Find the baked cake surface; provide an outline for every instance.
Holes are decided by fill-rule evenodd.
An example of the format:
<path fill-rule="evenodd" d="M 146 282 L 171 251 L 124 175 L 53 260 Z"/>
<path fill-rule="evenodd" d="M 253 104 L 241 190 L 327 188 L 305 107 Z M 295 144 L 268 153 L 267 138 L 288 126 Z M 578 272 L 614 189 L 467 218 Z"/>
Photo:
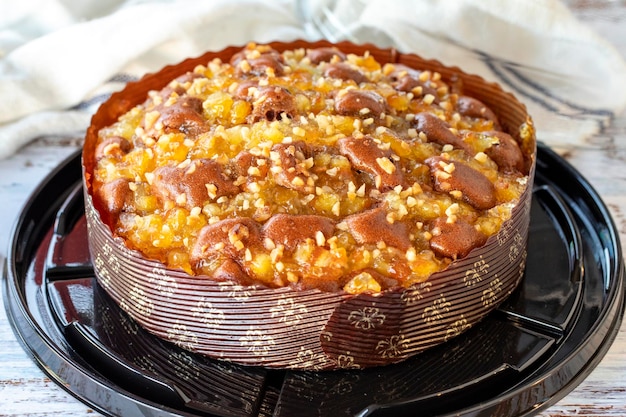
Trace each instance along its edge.
<path fill-rule="evenodd" d="M 83 159 L 86 213 L 90 248 L 98 281 L 120 307 L 151 333 L 198 353 L 243 364 L 299 369 L 361 368 L 397 362 L 464 332 L 506 299 L 522 278 L 525 264 L 535 150 L 534 128 L 524 106 L 494 83 L 416 56 L 366 45 L 295 42 L 224 49 L 165 68 L 114 94 L 95 114 L 85 140 Z"/>
<path fill-rule="evenodd" d="M 225 62 L 217 58 L 175 79 L 160 91 L 151 91 L 148 99 L 120 117 L 119 121 L 99 131 L 94 188 L 114 220 L 114 232 L 146 256 L 195 275 L 273 287 L 318 288 L 326 291 L 373 292 L 420 283 L 479 246 L 498 231 L 529 182 L 527 162 L 516 139 L 502 131 L 496 114 L 479 100 L 463 95 L 462 87 L 442 81 L 440 72 L 413 69 L 401 64 L 381 64 L 371 55 L 348 54 L 332 47 L 278 51 L 268 46 L 251 44 Z M 524 140 L 526 125 L 516 135 Z"/>

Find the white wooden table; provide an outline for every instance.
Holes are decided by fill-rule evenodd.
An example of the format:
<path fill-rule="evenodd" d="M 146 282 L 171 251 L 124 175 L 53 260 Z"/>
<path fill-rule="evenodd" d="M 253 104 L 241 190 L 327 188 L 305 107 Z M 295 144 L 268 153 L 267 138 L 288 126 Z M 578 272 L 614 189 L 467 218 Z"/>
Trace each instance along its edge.
<path fill-rule="evenodd" d="M 26 354 L 16 339 L 7 321 L 5 310 L 0 299 L 0 416 L 93 416 L 98 414 L 75 399 L 48 379 Z M 623 112 L 607 129 L 583 144 L 573 145 L 569 148 L 559 150 L 594 186 L 610 210 L 619 230 L 622 246 L 626 247 L 626 113 Z M 8 160 L 0 161 L 0 258 L 7 257 L 10 232 L 25 201 L 40 181 L 61 161 L 79 147 L 80 141 L 70 139 L 61 143 L 41 141 L 30 144 Z M 538 415 L 545 417 L 590 416 L 626 416 L 626 322 L 624 322 L 611 348 L 596 369 L 574 390 L 556 404 Z M 616 46 L 626 58 L 626 1 L 570 0 L 570 4 L 575 13 Z"/>

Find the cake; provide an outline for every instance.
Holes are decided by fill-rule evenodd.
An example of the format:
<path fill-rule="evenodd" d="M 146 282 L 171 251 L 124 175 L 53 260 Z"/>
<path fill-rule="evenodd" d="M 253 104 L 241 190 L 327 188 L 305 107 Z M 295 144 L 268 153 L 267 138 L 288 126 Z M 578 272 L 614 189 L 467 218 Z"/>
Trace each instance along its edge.
<path fill-rule="evenodd" d="M 523 105 L 495 84 L 411 54 L 364 45 L 296 42 L 230 48 L 186 61 L 146 77 L 111 97 L 95 114 L 86 137 L 83 154 L 85 196 L 90 248 L 98 281 L 120 307 L 152 333 L 199 354 L 246 364 L 298 369 L 360 368 L 397 362 L 463 332 L 496 307 L 516 288 L 524 269 L 535 152 L 534 128 Z"/>

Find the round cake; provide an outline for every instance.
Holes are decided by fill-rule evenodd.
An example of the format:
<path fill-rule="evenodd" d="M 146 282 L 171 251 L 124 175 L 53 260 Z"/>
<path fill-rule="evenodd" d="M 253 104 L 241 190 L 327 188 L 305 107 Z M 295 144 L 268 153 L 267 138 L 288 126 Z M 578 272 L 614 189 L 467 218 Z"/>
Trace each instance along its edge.
<path fill-rule="evenodd" d="M 90 248 L 98 281 L 124 311 L 150 332 L 194 352 L 243 364 L 310 370 L 365 367 L 395 363 L 463 332 L 499 305 L 516 287 L 524 272 L 535 156 L 535 131 L 523 105 L 497 85 L 414 55 L 365 45 L 295 42 L 228 48 L 171 66 L 128 86 L 105 102 L 94 116 L 84 144 L 83 157 L 86 210 Z"/>

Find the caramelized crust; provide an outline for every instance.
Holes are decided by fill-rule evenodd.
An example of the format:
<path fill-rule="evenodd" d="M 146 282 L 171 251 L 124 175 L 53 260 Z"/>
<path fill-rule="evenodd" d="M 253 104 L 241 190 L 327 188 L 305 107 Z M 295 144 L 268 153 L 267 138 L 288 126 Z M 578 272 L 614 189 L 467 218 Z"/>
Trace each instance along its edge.
<path fill-rule="evenodd" d="M 263 226 L 263 235 L 272 241 L 274 245 L 282 245 L 286 251 L 293 251 L 300 244 L 307 241 L 307 239 L 313 240 L 330 238 L 334 230 L 334 222 L 326 217 L 315 215 L 304 215 L 276 214 L 269 219 Z"/>
<path fill-rule="evenodd" d="M 398 186 L 405 187 L 404 180 L 404 174 L 398 162 L 392 157 L 394 156 L 389 149 L 382 149 L 371 137 L 367 136 L 362 138 L 357 139 L 353 137 L 342 138 L 338 142 L 339 153 L 347 157 L 354 168 L 367 172 L 376 179 L 376 187 L 386 191 Z"/>
<path fill-rule="evenodd" d="M 430 247 L 437 255 L 454 259 L 465 257 L 472 248 L 483 245 L 488 237 L 478 230 L 472 225 L 462 220 L 458 220 L 452 223 L 447 222 L 443 218 L 439 218 L 433 222 L 433 236 L 430 240 Z"/>
<path fill-rule="evenodd" d="M 465 202 L 478 210 L 487 210 L 493 207 L 497 204 L 496 193 L 495 187 L 489 179 L 479 171 L 474 169 L 462 162 L 452 161 L 442 157 L 431 157 L 425 161 L 430 168 L 435 190 L 451 194 L 452 196 Z"/>
<path fill-rule="evenodd" d="M 352 293 L 377 292 L 422 282 L 482 245 L 498 231 L 527 186 L 528 155 L 523 154 L 526 131 L 503 132 L 497 114 L 485 104 L 455 88 L 439 74 L 397 64 L 382 65 L 369 55 L 358 56 L 330 48 L 278 52 L 265 45 L 250 44 L 227 61 L 213 60 L 180 77 L 99 132 L 99 142 L 95 151 L 94 194 L 113 223 L 112 228 L 131 248 L 168 265 L 202 277 L 275 287 L 311 288 Z"/>
<path fill-rule="evenodd" d="M 319 47 L 321 48 L 311 49 L 307 50 L 306 56 L 312 64 L 316 65 L 322 62 L 330 62 L 334 60 L 339 61 L 343 61 L 346 59 L 346 55 L 342 52 L 336 48 L 332 47 Z"/>
<path fill-rule="evenodd" d="M 344 220 L 356 241 L 361 244 L 371 244 L 376 245 L 381 241 L 387 246 L 394 247 L 403 251 L 407 250 L 411 247 L 411 243 L 408 229 L 406 224 L 402 222 L 391 222 L 387 220 L 387 211 L 380 207 L 349 216 Z"/>
<path fill-rule="evenodd" d="M 202 116 L 202 101 L 194 97 L 182 97 L 169 106 L 164 106 L 158 110 L 160 114 L 158 121 L 162 125 L 164 133 L 175 133 L 179 132 L 194 137 L 209 130 Z"/>

